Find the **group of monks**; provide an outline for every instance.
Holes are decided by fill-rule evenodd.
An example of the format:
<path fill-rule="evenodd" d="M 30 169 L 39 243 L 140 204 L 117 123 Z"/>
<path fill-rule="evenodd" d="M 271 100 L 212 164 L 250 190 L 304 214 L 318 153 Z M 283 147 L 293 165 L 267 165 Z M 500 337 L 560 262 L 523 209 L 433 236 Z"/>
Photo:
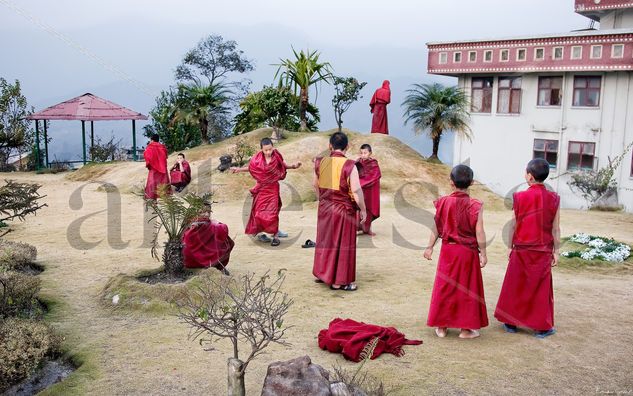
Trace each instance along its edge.
<path fill-rule="evenodd" d="M 369 144 L 362 144 L 358 160 L 347 159 L 346 154 L 349 148 L 348 138 L 343 132 L 336 132 L 329 138 L 329 154 L 314 158 L 313 185 L 318 202 L 316 239 L 312 272 L 316 282 L 326 284 L 333 290 L 356 291 L 356 246 L 358 233 L 374 235 L 370 224 L 380 216 L 380 169 Z M 431 300 L 427 324 L 435 329 L 437 337 L 446 337 L 449 328 L 460 328 L 459 338 L 477 338 L 480 329 L 488 325 L 481 269 L 487 264 L 486 239 L 483 223 L 483 203 L 470 197 L 468 191 L 473 182 L 473 171 L 467 165 L 457 165 L 449 174 L 453 193 L 435 200 L 436 215 L 428 246 L 422 256 L 431 261 L 434 244 L 441 238 L 442 243 Z M 545 188 L 543 183 L 549 174 L 549 164 L 543 159 L 534 159 L 528 163 L 525 176 L 529 189 L 514 194 L 514 213 L 512 223 L 512 243 L 506 275 L 494 315 L 502 324 L 507 333 L 516 333 L 519 327 L 533 329 L 537 337 L 543 338 L 555 333 L 553 317 L 553 293 L 551 268 L 557 264 L 560 240 L 559 221 L 559 196 Z M 282 206 L 279 182 L 285 178 L 288 170 L 301 168 L 301 162 L 287 164 L 271 139 L 265 138 L 260 141 L 260 150 L 245 167 L 231 167 L 231 173 L 249 172 L 257 183 L 250 191 L 253 198 L 251 210 L 245 233 L 273 246 L 280 246 L 280 237 L 288 236 L 279 230 L 279 214 Z M 229 236 L 226 225 L 210 219 L 210 210 L 205 210 L 186 230 L 183 237 L 183 254 L 186 267 L 215 267 L 225 272 L 234 243 Z M 146 199 L 156 199 L 156 183 L 174 182 L 175 176 L 166 173 L 166 152 L 155 139 L 148 147 L 145 158 L 149 172 L 146 191 Z M 190 167 L 180 160 L 171 170 L 183 172 Z"/>

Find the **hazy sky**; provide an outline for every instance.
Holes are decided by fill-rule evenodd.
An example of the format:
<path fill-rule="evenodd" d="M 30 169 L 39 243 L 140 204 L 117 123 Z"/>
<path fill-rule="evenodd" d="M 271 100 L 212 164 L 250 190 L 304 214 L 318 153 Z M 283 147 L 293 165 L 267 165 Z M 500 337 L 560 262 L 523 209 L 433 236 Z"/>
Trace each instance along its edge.
<path fill-rule="evenodd" d="M 391 132 L 427 155 L 430 149 L 427 139 L 414 136 L 410 128 L 403 126 L 400 104 L 410 84 L 431 82 L 454 83 L 455 79 L 426 75 L 426 42 L 560 32 L 584 28 L 590 23 L 587 19 L 573 13 L 573 0 L 544 0 L 522 1 L 500 0 L 461 1 L 455 0 L 432 1 L 394 0 L 389 1 L 323 0 L 316 2 L 299 2 L 295 0 L 255 1 L 180 1 L 148 0 L 72 1 L 68 0 L 36 1 L 0 0 L 0 76 L 10 80 L 19 79 L 28 100 L 37 110 L 88 91 L 147 114 L 158 92 L 173 83 L 173 71 L 186 51 L 208 34 L 215 33 L 237 41 L 248 57 L 255 61 L 256 69 L 250 76 L 254 90 L 272 82 L 279 57 L 291 57 L 291 47 L 317 49 L 322 52 L 322 59 L 332 63 L 337 75 L 354 76 L 369 83 L 363 92 L 364 98 L 354 105 L 347 116 L 345 126 L 353 130 L 368 131 L 371 121 L 367 100 L 384 79 L 391 79 L 393 94 L 389 112 Z M 61 158 L 76 157 L 80 151 L 80 128 L 77 122 L 53 122 L 51 151 Z M 335 127 L 331 106 L 331 90 L 324 86 L 317 99 L 322 115 L 321 130 Z M 113 132 L 130 145 L 129 124 L 119 122 L 96 124 L 97 133 L 107 138 Z M 450 159 L 448 138 L 441 146 L 441 157 Z"/>

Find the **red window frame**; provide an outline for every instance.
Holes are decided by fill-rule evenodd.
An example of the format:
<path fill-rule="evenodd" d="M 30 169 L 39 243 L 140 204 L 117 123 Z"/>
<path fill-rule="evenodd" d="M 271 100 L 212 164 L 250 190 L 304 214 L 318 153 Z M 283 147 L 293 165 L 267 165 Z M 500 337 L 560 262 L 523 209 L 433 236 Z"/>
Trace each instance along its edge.
<path fill-rule="evenodd" d="M 492 107 L 492 97 L 494 81 L 493 77 L 473 77 L 471 81 L 471 112 L 480 113 L 491 113 Z M 481 91 L 482 103 L 481 109 L 477 111 L 474 107 L 474 103 L 473 99 L 475 96 L 476 91 Z M 476 83 L 478 83 L 481 82 L 481 86 L 477 86 Z M 489 83 L 489 86 L 486 86 L 486 83 Z"/>
<path fill-rule="evenodd" d="M 593 170 L 595 165 L 595 142 L 569 141 L 568 150 L 567 166 L 567 170 Z M 578 153 L 572 153 L 572 144 L 578 144 L 580 145 Z M 590 157 L 590 166 L 583 166 L 583 157 Z M 572 167 L 572 155 L 578 155 L 577 165 Z M 591 146 L 591 151 L 585 149 Z"/>
<path fill-rule="evenodd" d="M 537 106 L 551 106 L 560 107 L 561 105 L 563 78 L 562 76 L 538 76 L 538 83 Z M 541 101 L 542 94 L 545 95 L 549 90 L 549 103 L 544 104 Z M 552 87 L 555 79 L 559 80 L 559 88 Z"/>
<path fill-rule="evenodd" d="M 547 160 L 552 170 L 557 168 L 558 155 L 559 147 L 559 141 L 551 139 L 539 139 L 535 138 L 533 148 L 533 159 L 540 158 Z M 543 143 L 543 149 L 537 149 L 537 143 L 541 142 Z M 539 155 L 536 153 L 543 153 Z M 552 159 L 552 161 L 549 160 Z"/>
<path fill-rule="evenodd" d="M 521 106 L 521 98 L 522 88 L 521 90 L 522 78 L 520 77 L 499 77 L 498 86 L 497 113 L 504 114 L 520 114 Z M 508 103 L 508 109 L 501 109 L 502 101 L 499 99 L 503 91 L 508 91 L 509 98 Z M 503 86 L 502 82 L 509 81 L 508 87 Z M 517 82 L 518 80 L 518 84 L 514 84 Z"/>
<path fill-rule="evenodd" d="M 574 83 L 572 103 L 572 107 L 599 107 L 600 103 L 601 85 L 602 76 L 590 76 L 578 75 L 574 77 Z M 595 94 L 595 103 L 591 102 L 590 99 Z"/>

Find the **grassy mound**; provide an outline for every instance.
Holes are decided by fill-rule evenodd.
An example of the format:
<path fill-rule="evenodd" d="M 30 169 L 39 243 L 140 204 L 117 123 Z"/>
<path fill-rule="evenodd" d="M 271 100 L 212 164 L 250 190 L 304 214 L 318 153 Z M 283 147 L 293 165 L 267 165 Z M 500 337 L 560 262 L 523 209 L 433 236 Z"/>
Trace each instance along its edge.
<path fill-rule="evenodd" d="M 37 257 L 37 250 L 35 247 L 25 243 L 8 241 L 0 238 L 0 270 L 14 270 L 26 272 L 34 268 L 37 268 L 35 261 Z"/>
<path fill-rule="evenodd" d="M 582 269 L 612 272 L 633 272 L 633 255 L 623 262 L 612 262 L 599 259 L 587 260 L 577 257 L 565 257 L 561 255 L 560 257 L 559 266 L 563 268 L 576 269 L 574 270 Z M 570 251 L 584 251 L 588 246 L 586 245 L 570 241 L 569 238 L 562 238 L 560 250 L 561 252 Z"/>

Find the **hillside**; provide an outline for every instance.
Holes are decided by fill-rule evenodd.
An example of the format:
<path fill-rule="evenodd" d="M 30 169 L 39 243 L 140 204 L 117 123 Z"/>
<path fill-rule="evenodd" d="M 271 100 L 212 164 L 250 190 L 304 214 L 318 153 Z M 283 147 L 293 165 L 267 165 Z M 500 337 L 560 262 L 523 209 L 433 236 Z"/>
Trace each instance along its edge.
<path fill-rule="evenodd" d="M 381 189 L 381 200 L 384 205 L 391 206 L 400 194 L 407 202 L 416 206 L 429 207 L 436 194 L 445 194 L 450 192 L 449 175 L 450 168 L 445 165 L 429 163 L 418 153 L 395 137 L 373 134 L 363 134 L 346 131 L 350 139 L 349 158 L 356 158 L 359 146 L 364 143 L 370 144 L 380 164 L 382 172 Z M 222 173 L 216 169 L 219 163 L 219 157 L 232 151 L 237 137 L 232 137 L 220 143 L 197 147 L 183 152 L 191 165 L 193 180 L 189 189 L 201 187 L 205 190 L 211 188 L 214 193 L 214 200 L 220 202 L 240 201 L 248 195 L 248 189 L 255 184 L 248 173 L 238 174 Z M 301 161 L 303 165 L 299 170 L 290 170 L 282 188 L 282 198 L 288 203 L 294 188 L 304 202 L 314 201 L 314 194 L 311 187 L 312 168 L 312 158 L 327 149 L 329 136 L 332 131 L 307 133 L 289 132 L 286 139 L 282 140 L 277 146 L 287 163 Z M 125 193 L 142 194 L 147 173 L 143 163 L 122 162 L 124 163 L 90 164 L 68 175 L 68 179 L 74 181 L 93 181 L 112 184 Z M 477 184 L 472 189 L 473 196 L 483 200 L 489 209 L 503 209 L 503 199 L 489 190 L 484 186 Z M 270 136 L 272 130 L 265 128 L 242 135 L 254 146 L 258 147 L 261 138 Z M 175 161 L 176 153 L 172 153 L 169 158 L 170 167 Z"/>

